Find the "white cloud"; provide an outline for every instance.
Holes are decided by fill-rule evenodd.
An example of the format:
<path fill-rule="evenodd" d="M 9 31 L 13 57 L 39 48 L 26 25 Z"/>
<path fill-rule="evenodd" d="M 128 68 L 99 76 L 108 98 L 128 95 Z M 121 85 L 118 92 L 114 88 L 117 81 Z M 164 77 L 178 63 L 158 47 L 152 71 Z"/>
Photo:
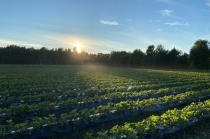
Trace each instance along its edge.
<path fill-rule="evenodd" d="M 168 22 L 164 24 L 172 26 L 178 25 L 181 26 L 190 26 L 190 24 L 188 23 L 182 24 L 184 23 L 174 22 Z"/>
<path fill-rule="evenodd" d="M 158 12 L 161 12 L 163 16 L 167 15 L 165 16 L 171 16 L 171 13 L 174 11 L 172 10 L 162 10 Z"/>
<path fill-rule="evenodd" d="M 207 0 L 206 3 L 206 5 L 210 7 L 210 0 Z"/>
<path fill-rule="evenodd" d="M 103 39 L 96 39 L 84 37 L 78 36 L 74 36 L 63 34 L 57 34 L 58 33 L 54 34 L 46 35 L 41 36 L 52 43 L 56 44 L 58 46 L 65 48 L 73 48 L 76 43 L 78 43 L 82 45 L 82 50 L 87 51 L 85 52 L 98 53 L 108 53 L 112 50 L 128 50 L 130 47 L 120 42 Z"/>
<path fill-rule="evenodd" d="M 0 43 L 0 45 L 4 47 L 7 45 L 16 44 L 17 44 L 17 42 L 9 40 L 2 40 L 1 38 Z"/>
<path fill-rule="evenodd" d="M 3 39 L 5 40 L 1 39 L 0 41 L 0 45 L 1 47 L 5 47 L 9 45 L 13 45 L 11 44 L 21 46 L 31 47 L 38 48 L 44 47 L 42 45 L 38 44 L 29 43 L 21 41 L 9 40 Z"/>
<path fill-rule="evenodd" d="M 43 47 L 43 46 L 39 44 L 27 43 L 23 44 L 25 43 L 21 44 L 24 46 L 31 47 L 39 48 Z"/>
<path fill-rule="evenodd" d="M 98 21 L 102 24 L 109 25 L 119 25 L 117 21 L 111 21 L 103 20 Z"/>
<path fill-rule="evenodd" d="M 186 21 L 188 21 L 186 19 L 176 16 L 175 16 L 171 14 L 173 11 L 174 10 L 162 10 L 157 12 L 163 13 L 161 14 L 164 16 L 168 16 L 173 18 L 180 19 Z"/>

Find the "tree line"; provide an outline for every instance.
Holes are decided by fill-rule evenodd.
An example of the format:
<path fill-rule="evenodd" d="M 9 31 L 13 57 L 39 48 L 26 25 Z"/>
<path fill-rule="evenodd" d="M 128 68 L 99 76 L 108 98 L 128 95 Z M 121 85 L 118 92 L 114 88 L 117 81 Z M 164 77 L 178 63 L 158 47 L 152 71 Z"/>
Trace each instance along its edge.
<path fill-rule="evenodd" d="M 174 48 L 170 50 L 166 50 L 162 45 L 156 45 L 158 46 L 151 45 L 147 47 L 146 52 L 144 52 L 140 49 L 136 49 L 132 52 L 122 51 L 112 51 L 107 54 L 100 53 L 96 54 L 91 54 L 84 51 L 80 53 L 77 52 L 77 48 L 75 46 L 72 50 L 70 49 L 65 49 L 61 48 L 49 49 L 45 47 L 39 48 L 41 49 L 28 48 L 15 45 L 10 45 L 6 47 L 0 47 L 0 64 L 35 64 L 58 65 L 70 65 L 93 64 L 102 64 L 106 65 L 127 66 L 137 66 L 158 67 L 162 68 L 166 67 L 181 68 L 187 68 L 192 67 L 196 68 L 205 69 L 209 68 L 210 60 L 209 61 L 210 54 L 210 50 L 208 46 L 209 42 L 206 40 L 202 40 L 200 39 L 196 41 L 191 49 L 189 54 L 185 53 L 178 49 Z"/>

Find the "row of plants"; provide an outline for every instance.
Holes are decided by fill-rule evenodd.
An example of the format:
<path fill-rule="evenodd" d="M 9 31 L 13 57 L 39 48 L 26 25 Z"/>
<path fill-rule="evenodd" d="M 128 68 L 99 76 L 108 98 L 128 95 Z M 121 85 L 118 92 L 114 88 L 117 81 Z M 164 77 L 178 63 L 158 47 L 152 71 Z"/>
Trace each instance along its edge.
<path fill-rule="evenodd" d="M 12 96 L 9 95 L 11 94 L 7 94 L 6 97 L 4 97 L 0 96 L 1 103 L 2 102 L 4 102 L 4 107 L 7 106 L 11 105 L 13 103 L 17 103 L 19 102 L 33 104 L 31 103 L 37 102 L 35 103 L 42 101 L 53 101 L 66 99 L 72 97 L 72 98 L 77 97 L 91 96 L 89 92 L 93 92 L 91 93 L 95 95 L 96 93 L 99 95 L 108 94 L 106 93 L 109 92 L 103 89 L 100 89 L 100 91 L 96 90 L 82 90 L 82 92 L 80 88 L 78 88 L 77 91 L 73 90 L 69 90 L 64 92 L 63 90 L 53 90 L 49 93 L 44 92 L 40 93 L 36 92 L 28 94 L 30 95 L 21 94 L 21 96 L 17 96 L 16 94 L 16 97 Z M 131 85 L 127 85 L 125 88 L 124 86 L 122 90 L 132 91 L 133 90 L 138 90 L 139 85 L 137 89 L 136 87 Z M 201 83 L 199 84 L 197 84 L 188 86 L 189 90 L 190 88 L 190 86 L 195 86 L 194 88 L 198 87 L 202 88 L 202 86 L 208 86 L 208 83 L 203 84 Z M 155 85 L 155 89 L 158 89 L 162 87 L 163 85 L 157 86 L 158 85 Z M 112 92 L 116 92 L 114 91 L 113 91 L 109 93 L 111 97 L 112 94 L 116 95 Z M 140 88 L 143 90 L 147 90 L 146 88 L 142 89 L 142 87 L 141 85 Z M 183 89 L 187 88 L 187 86 L 182 86 Z M 177 86 L 176 87 L 177 88 L 180 90 L 180 88 L 181 87 Z M 154 87 L 152 84 L 150 87 L 150 88 Z M 99 92 L 103 92 L 104 93 L 101 93 Z M 175 86 L 174 83 L 173 86 Z M 164 85 L 164 86 L 168 86 L 166 85 Z M 172 87 L 172 88 L 176 88 L 174 87 Z M 119 92 L 120 91 L 116 91 L 117 92 Z M 173 89 L 175 90 L 177 89 Z"/>
<path fill-rule="evenodd" d="M 209 91 L 209 77 L 208 73 L 187 72 L 173 71 L 149 70 L 136 69 L 124 68 L 126 69 L 100 67 L 94 70 L 82 67 L 55 67 L 33 68 L 19 70 L 19 68 L 9 70 L 0 72 L 0 78 L 2 82 L 0 85 L 0 101 L 5 107 L 5 109 L 0 109 L 0 114 L 1 124 L 0 128 L 2 136 L 9 138 L 37 138 L 51 135 L 55 132 L 59 133 L 66 132 L 70 132 L 74 129 L 81 129 L 88 125 L 106 123 L 111 120 L 118 119 L 135 114 L 139 114 L 145 111 L 157 111 L 162 109 L 166 109 L 191 102 L 209 98 L 208 92 Z"/>
<path fill-rule="evenodd" d="M 123 82 L 127 83 L 129 82 L 135 86 L 141 84 L 141 82 L 145 84 L 149 83 L 144 79 L 148 79 L 148 75 L 152 73 L 148 73 L 142 78 L 140 75 L 141 79 L 138 79 L 138 81 L 134 80 L 132 80 L 129 78 L 124 78 L 106 74 L 101 74 L 101 72 L 98 76 L 97 73 L 92 74 L 84 72 L 80 74 L 77 73 L 79 72 L 75 72 L 69 73 L 65 72 L 61 74 L 57 74 L 56 72 L 52 72 L 46 71 L 43 70 L 41 75 L 39 74 L 32 75 L 30 74 L 31 77 L 30 80 L 26 77 L 30 75 L 21 75 L 18 76 L 19 80 L 15 81 L 13 81 L 15 79 L 12 75 L 9 79 L 4 78 L 2 79 L 9 80 L 11 82 L 5 81 L 0 85 L 7 84 L 4 86 L 14 87 L 10 89 L 5 89 L 9 90 L 11 94 L 10 93 L 11 97 L 13 95 L 13 91 L 11 90 L 15 89 L 14 94 L 19 95 L 21 95 L 18 93 L 24 93 L 26 94 L 29 90 L 33 91 L 28 93 L 32 93 L 38 90 L 38 92 L 44 91 L 45 92 L 49 92 L 53 89 L 58 88 L 56 87 L 60 86 L 64 88 L 69 84 L 70 89 L 76 88 L 78 84 L 81 84 L 81 86 L 86 88 L 90 88 L 91 87 L 86 85 L 91 82 L 101 82 L 102 84 L 107 83 L 109 83 L 107 87 L 110 87 L 111 84 L 117 84 L 115 80 L 120 83 L 124 83 Z M 167 81 L 162 79 L 163 77 L 155 73 L 156 78 L 154 79 L 150 79 L 150 84 L 153 83 L 151 84 L 163 83 L 171 82 L 170 77 L 167 76 Z M 181 78 L 183 83 L 184 82 L 190 81 L 183 78 Z M 43 80 L 39 80 L 40 75 L 45 77 L 41 78 Z M 1 90 L 0 93 L 8 93 L 3 91 L 5 91 L 5 90 Z M 191 81 L 195 82 L 195 79 L 191 77 Z M 73 79 L 75 81 L 71 82 L 70 83 L 69 79 Z M 172 81 L 177 81 L 177 79 L 172 78 Z M 31 85 L 33 81 L 35 82 L 33 86 Z M 13 83 L 18 83 L 21 85 L 14 84 L 13 86 Z M 143 74 L 145 74 L 146 72 L 144 70 Z M 10 78 L 12 78 L 13 79 L 12 82 Z M 156 80 L 160 78 L 162 80 Z M 1 89 L 5 87 L 0 87 L 0 89 Z M 121 86 L 120 84 L 116 86 Z M 198 77 L 196 80 L 198 81 Z M 130 74 L 127 75 L 130 76 Z M 104 88 L 106 87 L 101 87 Z"/>
<path fill-rule="evenodd" d="M 198 99 L 202 97 L 204 98 L 204 94 L 205 95 L 209 96 L 208 91 L 209 93 L 210 89 L 207 90 L 194 92 L 188 92 L 174 96 L 175 95 L 166 96 L 158 98 L 152 98 L 147 100 L 139 101 L 122 101 L 119 103 L 114 104 L 110 103 L 107 105 L 102 106 L 94 107 L 90 109 L 85 109 L 79 110 L 79 111 L 75 109 L 73 110 L 69 113 L 63 113 L 59 116 L 56 117 L 56 122 L 57 120 L 58 122 L 62 115 L 67 115 L 67 117 L 66 121 L 71 121 L 71 122 L 80 126 L 84 125 L 88 126 L 88 123 L 100 123 L 107 122 L 114 119 L 118 119 L 122 118 L 126 116 L 130 116 L 133 114 L 137 114 L 142 112 L 146 110 L 147 111 L 156 111 L 175 106 L 182 104 L 187 102 L 188 103 L 196 100 L 196 98 Z M 25 127 L 30 127 L 30 125 L 33 125 L 33 121 L 26 120 L 22 123 L 27 123 Z M 51 118 L 51 115 L 49 115 L 44 118 L 48 120 L 50 116 Z M 21 123 L 17 123 L 13 126 L 17 125 L 21 124 Z M 40 118 L 42 117 L 38 117 L 36 118 Z"/>
<path fill-rule="evenodd" d="M 20 95 L 19 91 L 15 90 L 16 91 L 10 90 L 6 90 L 4 96 L 0 96 L 1 100 L 2 103 L 3 101 L 4 107 L 10 106 L 9 105 L 9 104 L 14 103 L 20 102 L 20 101 L 25 103 L 27 100 L 28 102 L 27 103 L 32 103 L 35 101 L 37 102 L 35 103 L 42 101 L 56 101 L 57 98 L 56 97 L 55 93 L 52 93 L 56 90 L 52 90 L 52 92 L 42 92 L 41 93 L 37 92 L 31 93 L 32 92 L 27 92 L 26 95 L 23 91 Z M 82 91 L 84 91 L 86 95 L 90 94 L 94 95 L 96 93 L 101 95 L 100 93 L 114 92 L 119 91 L 126 91 L 124 90 L 131 91 L 136 91 L 148 89 L 153 89 L 154 87 L 157 89 L 162 87 L 166 87 L 167 85 L 171 84 L 171 86 L 175 86 L 175 85 L 170 83 L 168 84 L 167 84 L 163 82 L 161 85 L 162 86 L 156 86 L 157 84 L 154 85 L 150 82 L 149 84 L 141 85 L 142 86 L 135 85 L 140 83 L 139 81 L 137 83 L 136 81 L 131 85 L 125 84 L 127 85 L 117 87 L 117 85 L 109 87 L 105 88 L 105 86 L 97 85 L 96 85 L 90 89 L 85 89 Z M 72 91 L 73 89 L 71 88 L 72 90 L 69 90 L 64 93 L 67 93 L 62 96 L 64 97 L 62 98 L 71 96 L 72 97 L 78 96 L 79 93 Z M 85 82 L 87 81 L 86 78 L 86 74 L 88 73 L 78 74 L 78 72 L 75 76 L 82 77 Z M 43 85 L 35 89 L 41 90 L 44 89 Z M 106 74 L 100 74 L 100 76 L 96 78 L 102 77 L 105 78 Z M 53 88 L 47 87 L 49 91 L 50 90 Z M 10 94 L 15 94 L 15 96 L 14 97 Z M 117 78 L 115 76 L 110 79 Z M 124 80 L 120 82 L 124 82 L 126 80 Z M 183 84 L 183 82 L 178 83 L 181 84 Z M 62 90 L 58 89 L 58 92 Z M 50 97 L 46 97 L 47 94 Z M 80 89 L 81 88 L 77 88 L 76 90 Z M 59 95 L 59 93 L 57 97 L 61 96 Z M 92 74 L 88 75 L 90 76 L 91 75 L 92 77 Z M 71 78 L 74 76 L 70 76 Z M 142 83 L 146 83 L 145 81 Z M 104 84 L 104 81 L 103 83 L 100 84 Z M 91 78 L 94 79 L 94 77 Z M 154 80 L 153 84 L 155 82 Z M 185 83 L 188 84 L 190 83 Z"/>
<path fill-rule="evenodd" d="M 71 84 L 73 83 L 68 83 L 68 85 L 65 84 L 59 85 L 59 89 L 56 88 L 58 88 L 57 86 L 58 84 L 52 82 L 51 84 L 56 84 L 54 85 L 49 85 L 51 86 L 44 85 L 40 86 L 36 86 L 33 88 L 28 87 L 28 89 L 24 89 L 22 90 L 17 88 L 7 89 L 4 91 L 0 91 L 1 98 L 2 97 L 3 97 L 7 98 L 9 93 L 9 96 L 12 96 L 17 97 L 21 95 L 22 96 L 28 96 L 26 95 L 33 96 L 38 95 L 43 93 L 46 92 L 48 93 L 61 92 L 65 90 L 85 90 L 87 93 L 96 90 L 100 90 L 103 92 L 107 92 L 108 89 L 110 89 L 113 91 L 119 90 L 126 91 L 128 86 L 131 85 L 134 87 L 139 88 L 148 88 L 149 84 L 151 86 L 150 88 L 154 86 L 157 87 L 159 87 L 155 85 L 159 85 L 166 84 L 166 85 L 168 84 L 164 82 L 160 83 L 141 83 L 139 82 L 135 83 L 131 82 L 127 83 L 121 83 L 124 81 L 120 81 L 122 82 L 117 84 L 116 83 L 104 82 L 98 82 L 97 80 L 97 84 L 89 84 L 88 86 L 88 83 L 85 84 L 79 83 L 75 85 Z M 174 82 L 175 84 L 170 83 L 169 85 L 175 85 L 178 83 Z M 186 84 L 189 84 L 193 82 L 191 82 L 186 82 Z M 91 81 L 84 81 L 86 82 L 95 82 L 90 80 Z"/>
<path fill-rule="evenodd" d="M 147 118 L 140 122 L 134 123 L 126 123 L 122 126 L 117 125 L 113 127 L 107 131 L 98 132 L 98 133 L 97 137 L 92 137 L 90 138 L 101 139 L 108 139 L 110 138 L 115 139 L 124 138 L 128 139 L 143 138 L 161 138 L 165 135 L 163 134 L 168 134 L 173 133 L 195 123 L 196 122 L 207 117 L 210 117 L 210 100 L 207 100 L 203 102 L 194 103 L 194 102 L 180 110 L 175 109 L 166 111 L 166 112 L 159 116 L 157 116 L 153 115 Z"/>
<path fill-rule="evenodd" d="M 39 116 L 45 115 L 51 112 L 52 113 L 56 113 L 60 114 L 60 113 L 72 110 L 74 108 L 82 109 L 99 106 L 100 105 L 105 105 L 110 102 L 114 103 L 118 103 L 118 102 L 127 100 L 134 101 L 134 103 L 137 99 L 144 103 L 144 101 L 150 100 L 149 98 L 154 99 L 152 98 L 157 98 L 157 100 L 161 98 L 174 97 L 175 98 L 183 98 L 179 101 L 185 100 L 183 101 L 186 101 L 186 97 L 182 97 L 182 95 L 188 96 L 190 93 L 190 96 L 196 98 L 196 97 L 206 95 L 206 94 L 209 90 L 204 89 L 200 89 L 204 87 L 202 85 L 198 85 L 191 88 L 190 87 L 191 90 L 195 89 L 196 91 L 199 86 L 199 92 L 198 91 L 190 92 L 183 93 L 183 88 L 187 89 L 185 87 L 179 88 L 180 89 L 176 91 L 172 90 L 174 89 L 178 89 L 178 88 L 173 88 L 169 89 L 169 88 L 157 90 L 152 90 L 140 92 L 132 92 L 134 93 L 128 92 L 123 92 L 125 93 L 117 92 L 112 94 L 112 95 L 108 94 L 103 96 L 98 96 L 97 94 L 94 98 L 89 97 L 70 99 L 60 101 L 48 102 L 42 102 L 35 104 L 31 105 L 25 104 L 21 104 L 17 106 L 11 106 L 7 108 L 0 108 L 0 114 L 4 117 L 0 119 L 5 119 L 9 118 L 14 117 L 24 120 L 28 117 Z M 149 103 L 146 105 L 153 105 L 153 103 Z M 162 101 L 160 104 L 166 100 L 159 100 Z M 176 93 L 176 96 L 172 96 L 175 95 Z M 166 95 L 171 95 L 169 96 Z"/>

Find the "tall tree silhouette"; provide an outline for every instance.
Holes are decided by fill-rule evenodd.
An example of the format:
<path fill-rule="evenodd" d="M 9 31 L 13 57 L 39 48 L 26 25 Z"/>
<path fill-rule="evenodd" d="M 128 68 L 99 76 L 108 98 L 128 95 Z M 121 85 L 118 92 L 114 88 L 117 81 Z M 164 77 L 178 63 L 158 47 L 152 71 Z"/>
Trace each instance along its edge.
<path fill-rule="evenodd" d="M 197 40 L 194 44 L 194 45 L 190 50 L 190 58 L 192 66 L 195 66 L 197 68 L 207 69 L 209 65 L 209 58 L 210 54 L 209 52 L 208 41 L 206 40 L 202 40 L 201 39 Z"/>

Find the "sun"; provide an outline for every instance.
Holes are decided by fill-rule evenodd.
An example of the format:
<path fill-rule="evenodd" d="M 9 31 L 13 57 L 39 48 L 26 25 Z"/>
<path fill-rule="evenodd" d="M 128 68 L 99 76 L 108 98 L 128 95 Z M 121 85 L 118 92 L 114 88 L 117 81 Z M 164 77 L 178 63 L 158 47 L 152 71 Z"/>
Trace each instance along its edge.
<path fill-rule="evenodd" d="M 73 44 L 75 45 L 77 49 L 75 50 L 79 53 L 83 52 L 82 51 L 81 46 L 82 48 L 82 45 L 78 43 L 77 44 Z"/>
<path fill-rule="evenodd" d="M 82 51 L 80 47 L 77 47 L 77 52 L 80 53 L 82 52 L 80 51 Z"/>

